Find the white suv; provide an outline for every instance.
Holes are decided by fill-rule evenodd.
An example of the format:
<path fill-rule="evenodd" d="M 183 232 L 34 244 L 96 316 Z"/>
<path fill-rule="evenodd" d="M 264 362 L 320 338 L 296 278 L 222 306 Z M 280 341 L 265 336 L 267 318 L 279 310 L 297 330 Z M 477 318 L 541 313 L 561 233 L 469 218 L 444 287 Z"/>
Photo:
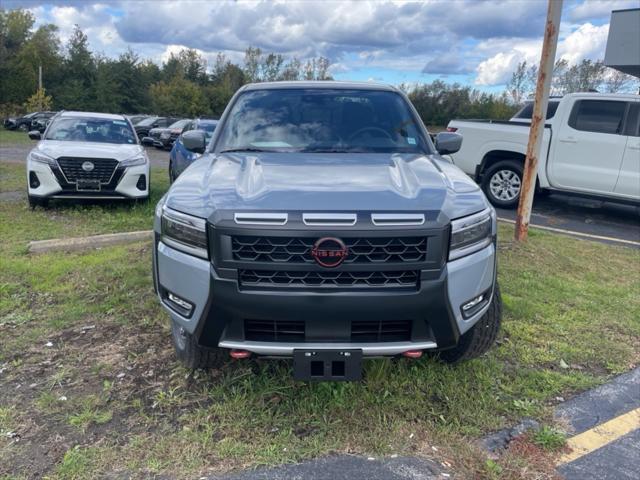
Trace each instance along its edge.
<path fill-rule="evenodd" d="M 65 111 L 55 116 L 42 137 L 38 131 L 28 132 L 31 139 L 42 139 L 27 157 L 27 178 L 29 203 L 33 207 L 37 205 L 46 206 L 50 198 L 117 199 L 147 199 L 149 195 L 149 161 L 144 149 L 141 145 L 129 120 L 122 115 Z"/>

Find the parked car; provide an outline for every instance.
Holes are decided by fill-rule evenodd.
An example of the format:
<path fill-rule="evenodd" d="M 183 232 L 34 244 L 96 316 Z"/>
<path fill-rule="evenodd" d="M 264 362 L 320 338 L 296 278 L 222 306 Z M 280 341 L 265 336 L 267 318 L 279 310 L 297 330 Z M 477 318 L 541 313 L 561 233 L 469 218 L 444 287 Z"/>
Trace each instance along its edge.
<path fill-rule="evenodd" d="M 25 115 L 21 117 L 10 117 L 4 120 L 4 125 L 5 129 L 12 130 L 17 130 L 28 131 L 32 128 L 32 123 L 34 120 L 38 120 L 42 118 L 49 118 L 53 116 L 57 112 L 42 111 L 37 112 L 33 112 Z"/>
<path fill-rule="evenodd" d="M 134 127 L 143 120 L 150 117 L 150 115 L 144 114 L 141 114 L 137 115 L 126 115 L 126 116 Z"/>
<path fill-rule="evenodd" d="M 160 146 L 161 148 L 170 150 L 172 147 L 175 141 L 183 132 L 192 127 L 193 123 L 193 119 L 183 119 L 178 121 L 171 125 L 160 134 Z"/>
<path fill-rule="evenodd" d="M 176 137 L 180 134 L 185 127 L 191 122 L 191 119 L 178 119 L 170 125 L 166 127 L 159 127 L 151 129 L 148 137 L 152 139 L 152 142 L 144 141 L 143 144 L 147 145 L 151 144 L 157 148 L 162 149 L 170 149 L 175 137 L 171 140 L 171 133 L 172 131 L 176 132 Z"/>
<path fill-rule="evenodd" d="M 206 133 L 200 130 L 184 132 L 181 141 L 186 149 L 203 155 L 177 178 L 155 209 L 153 266 L 155 290 L 171 319 L 173 343 L 179 358 L 190 368 L 209 366 L 226 356 L 242 359 L 252 355 L 293 358 L 294 378 L 304 380 L 352 380 L 360 378 L 362 358 L 401 355 L 417 359 L 425 351 L 439 351 L 443 361 L 455 362 L 481 355 L 494 343 L 501 321 L 500 297 L 496 276 L 496 214 L 478 186 L 458 168 L 438 155 L 458 151 L 462 140 L 458 134 L 440 132 L 434 145 L 411 102 L 398 88 L 368 83 L 330 82 L 275 82 L 244 86 L 233 97 L 208 145 Z"/>
<path fill-rule="evenodd" d="M 170 153 L 169 172 L 169 178 L 171 183 L 195 160 L 201 155 L 189 150 L 183 145 L 181 133 L 174 143 Z M 182 133 L 188 131 L 197 130 L 205 132 L 206 141 L 209 142 L 218 123 L 218 120 L 206 119 L 196 119 L 189 124 Z"/>
<path fill-rule="evenodd" d="M 538 166 L 537 181 L 539 191 L 558 192 L 635 204 L 640 203 L 640 98 L 636 95 L 624 94 L 576 93 L 564 96 L 559 102 L 554 115 L 546 122 Z M 464 141 L 461 150 L 452 156 L 454 163 L 478 182 L 493 205 L 505 208 L 514 208 L 519 202 L 529 131 L 529 126 L 511 122 L 453 120 L 449 123 L 448 130 L 462 134 Z"/>
<path fill-rule="evenodd" d="M 29 137 L 40 140 L 27 156 L 28 201 L 33 208 L 37 205 L 46 206 L 51 198 L 59 199 L 74 198 L 107 199 L 146 199 L 149 195 L 149 161 L 144 149 L 139 143 L 130 122 L 122 115 L 66 111 L 54 116 L 43 137 L 38 131 L 29 132 Z"/>
<path fill-rule="evenodd" d="M 163 117 L 153 116 L 142 120 L 134 127 L 139 140 L 149 135 L 149 131 L 154 128 L 162 127 L 164 128 L 173 123 L 178 119 L 171 117 Z"/>
<path fill-rule="evenodd" d="M 47 126 L 51 120 L 51 118 L 55 116 L 57 112 L 40 112 L 39 114 L 35 115 L 32 119 L 31 125 L 29 129 L 30 131 L 34 130 L 38 131 L 43 134 Z"/>

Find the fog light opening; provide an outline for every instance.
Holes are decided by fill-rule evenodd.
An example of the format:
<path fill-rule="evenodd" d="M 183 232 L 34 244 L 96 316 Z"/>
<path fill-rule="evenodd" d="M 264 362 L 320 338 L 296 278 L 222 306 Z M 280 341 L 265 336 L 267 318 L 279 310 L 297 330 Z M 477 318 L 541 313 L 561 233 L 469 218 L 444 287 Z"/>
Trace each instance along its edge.
<path fill-rule="evenodd" d="M 37 175 L 34 171 L 30 171 L 29 174 L 29 181 L 30 187 L 35 189 L 39 187 L 41 183 Z"/>
<path fill-rule="evenodd" d="M 137 189 L 142 191 L 146 190 L 146 175 L 143 174 L 139 176 L 136 186 Z"/>
<path fill-rule="evenodd" d="M 169 306 L 174 310 L 181 315 L 185 317 L 190 317 L 192 313 L 193 309 L 193 304 L 173 293 L 166 291 L 166 300 Z"/>
<path fill-rule="evenodd" d="M 402 353 L 403 356 L 408 358 L 417 359 L 421 357 L 423 353 L 421 350 L 410 350 Z"/>
<path fill-rule="evenodd" d="M 486 291 L 463 304 L 461 307 L 462 314 L 465 319 L 473 316 L 474 315 L 487 305 L 490 293 L 489 291 Z"/>
<path fill-rule="evenodd" d="M 251 356 L 251 352 L 244 350 L 239 350 L 233 349 L 235 350 L 231 350 L 230 355 L 232 358 L 237 359 L 246 359 L 250 357 Z"/>

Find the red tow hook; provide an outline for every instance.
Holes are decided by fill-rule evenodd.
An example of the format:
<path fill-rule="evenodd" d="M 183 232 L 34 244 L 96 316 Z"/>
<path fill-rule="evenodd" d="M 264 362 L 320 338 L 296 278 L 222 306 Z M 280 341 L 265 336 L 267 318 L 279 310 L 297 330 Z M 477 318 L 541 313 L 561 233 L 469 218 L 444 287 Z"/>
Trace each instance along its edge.
<path fill-rule="evenodd" d="M 417 359 L 421 357 L 423 352 L 420 350 L 410 350 L 402 353 L 403 356 L 414 359 Z"/>
<path fill-rule="evenodd" d="M 239 350 L 233 349 L 235 350 L 231 350 L 230 355 L 232 358 L 237 359 L 245 359 L 250 357 L 251 356 L 251 352 L 244 350 Z"/>

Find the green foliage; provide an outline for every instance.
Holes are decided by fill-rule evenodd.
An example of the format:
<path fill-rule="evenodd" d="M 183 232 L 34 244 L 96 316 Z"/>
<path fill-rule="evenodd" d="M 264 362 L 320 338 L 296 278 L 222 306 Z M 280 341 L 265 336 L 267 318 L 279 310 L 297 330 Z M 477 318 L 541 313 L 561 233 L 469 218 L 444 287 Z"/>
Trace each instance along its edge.
<path fill-rule="evenodd" d="M 534 432 L 532 436 L 532 442 L 546 450 L 552 451 L 556 451 L 562 448 L 566 443 L 566 438 L 564 434 L 553 428 L 548 426 L 543 426 L 543 427 Z"/>
<path fill-rule="evenodd" d="M 46 94 L 46 92 L 44 88 L 37 90 L 35 94 L 28 98 L 25 104 L 25 110 L 30 111 L 36 111 L 51 110 L 53 102 L 52 97 Z"/>
<path fill-rule="evenodd" d="M 169 83 L 159 82 L 151 85 L 150 90 L 152 101 L 153 111 L 163 115 L 186 115 L 192 117 L 210 113 L 210 109 L 207 106 L 203 90 L 194 83 L 184 78 L 178 76 L 173 78 Z"/>
<path fill-rule="evenodd" d="M 408 95 L 426 125 L 444 126 L 452 119 L 457 118 L 478 118 L 509 119 L 517 109 L 509 100 L 505 94 L 499 95 L 484 93 L 467 86 L 462 86 L 456 83 L 452 85 L 437 80 L 432 83 L 417 85 L 412 88 L 404 86 L 404 90 L 409 90 Z"/>

